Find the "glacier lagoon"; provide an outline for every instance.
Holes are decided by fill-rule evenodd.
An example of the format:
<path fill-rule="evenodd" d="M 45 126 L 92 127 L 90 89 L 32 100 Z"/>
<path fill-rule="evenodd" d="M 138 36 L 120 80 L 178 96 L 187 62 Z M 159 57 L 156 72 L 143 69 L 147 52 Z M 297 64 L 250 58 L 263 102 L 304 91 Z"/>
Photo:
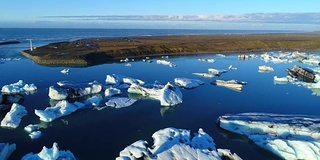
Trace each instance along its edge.
<path fill-rule="evenodd" d="M 120 151 L 137 140 L 142 139 L 152 143 L 151 135 L 158 130 L 170 127 L 185 129 L 195 132 L 202 127 L 214 140 L 217 146 L 229 149 L 244 159 L 278 159 L 274 155 L 258 147 L 247 138 L 221 129 L 217 126 L 216 121 L 218 117 L 228 113 L 260 112 L 264 113 L 320 115 L 317 105 L 320 100 L 318 96 L 312 95 L 312 91 L 304 87 L 300 87 L 289 83 L 284 85 L 274 83 L 274 76 L 282 77 L 287 75 L 286 68 L 291 68 L 296 64 L 306 68 L 311 66 L 297 62 L 275 64 L 271 62 L 265 62 L 259 58 L 248 60 L 239 60 L 236 53 L 223 57 L 216 55 L 211 55 L 165 58 L 178 66 L 171 67 L 155 63 L 156 59 L 161 59 L 161 57 L 153 59 L 153 63 L 147 63 L 140 60 L 130 61 L 131 67 L 126 66 L 126 63 L 114 63 L 82 68 L 70 68 L 70 74 L 63 74 L 59 72 L 66 67 L 50 67 L 40 66 L 27 59 L 16 61 L 7 61 L 1 65 L 0 71 L 2 75 L 0 86 L 14 83 L 21 79 L 26 83 L 33 83 L 38 87 L 37 92 L 30 94 L 22 94 L 24 98 L 21 102 L 28 112 L 27 116 L 23 117 L 19 127 L 15 129 L 0 128 L 1 142 L 16 143 L 17 147 L 10 158 L 18 159 L 30 152 L 39 152 L 44 145 L 50 147 L 54 142 L 59 143 L 59 147 L 63 150 L 70 150 L 76 158 L 85 159 L 98 159 L 102 157 L 113 159 L 118 156 Z M 139 100 L 131 106 L 117 109 L 108 107 L 102 110 L 96 110 L 91 108 L 78 110 L 74 113 L 49 123 L 41 122 L 34 113 L 35 109 L 43 109 L 54 105 L 54 101 L 50 100 L 48 88 L 60 81 L 88 82 L 96 80 L 101 83 L 105 83 L 106 75 L 116 73 L 140 79 L 148 83 L 160 82 L 164 84 L 178 77 L 197 79 L 206 83 L 193 89 L 181 89 L 183 96 L 183 103 L 173 107 L 162 107 L 157 100 Z M 209 84 L 216 79 L 221 79 L 225 80 L 234 79 L 247 82 L 242 91 L 240 92 Z M 207 72 L 208 68 L 225 69 L 229 71 L 217 77 L 211 78 L 199 77 L 191 73 L 198 72 Z M 32 140 L 23 128 L 31 123 L 40 125 L 42 134 L 40 138 Z M 266 65 L 274 67 L 274 72 L 264 73 L 258 72 L 258 66 Z M 201 62 L 197 59 L 215 59 L 214 63 Z M 237 66 L 237 70 L 228 70 L 229 65 Z M 122 96 L 128 96 L 126 89 L 122 89 Z M 1 112 L 1 120 L 5 116 L 5 112 Z M 105 96 L 103 91 L 100 96 Z"/>

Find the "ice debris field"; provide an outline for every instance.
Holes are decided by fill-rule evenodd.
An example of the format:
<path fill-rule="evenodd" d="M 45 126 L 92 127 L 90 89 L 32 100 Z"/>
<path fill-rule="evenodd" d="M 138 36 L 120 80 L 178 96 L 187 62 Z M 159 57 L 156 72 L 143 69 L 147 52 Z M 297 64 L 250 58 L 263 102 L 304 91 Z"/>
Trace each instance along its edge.
<path fill-rule="evenodd" d="M 0 95 L 0 110 L 9 110 L 1 122 L 1 126 L 5 129 L 16 129 L 25 116 L 33 114 L 39 116 L 39 124 L 30 124 L 24 127 L 30 138 L 35 140 L 41 137 L 43 128 L 40 122 L 50 122 L 73 113 L 80 109 L 93 108 L 99 110 L 109 107 L 119 109 L 133 105 L 138 101 L 148 99 L 159 101 L 159 106 L 170 107 L 183 103 L 183 95 L 180 89 L 193 89 L 205 84 L 202 80 L 191 78 L 178 77 L 164 84 L 159 82 L 149 83 L 142 80 L 118 74 L 107 75 L 104 84 L 96 81 L 86 82 L 59 81 L 48 89 L 50 99 L 58 101 L 54 106 L 48 107 L 43 110 L 35 109 L 33 113 L 28 113 L 24 106 L 18 103 L 21 98 L 21 94 L 31 94 L 37 92 L 37 87 L 33 84 L 27 84 L 21 80 L 17 82 L 3 86 Z M 226 130 L 246 136 L 257 145 L 284 159 L 320 159 L 320 140 L 319 128 L 320 117 L 305 115 L 291 115 L 264 113 L 241 113 L 222 115 L 217 120 L 218 126 Z M 227 149 L 217 149 L 212 137 L 201 129 L 193 137 L 188 129 L 165 128 L 157 131 L 152 135 L 153 145 L 144 140 L 138 140 L 120 151 L 118 159 L 197 159 L 241 159 L 238 155 Z M 287 75 L 274 76 L 274 83 L 281 84 L 291 84 L 304 87 L 313 91 L 313 95 L 320 95 L 320 67 L 320 57 L 316 55 L 298 52 L 267 52 L 260 55 L 261 59 L 266 62 L 272 62 L 276 64 L 283 63 L 300 62 L 311 66 L 308 68 L 295 67 L 286 69 Z M 217 77 L 211 84 L 240 92 L 248 82 L 232 79 L 219 79 L 220 74 L 239 69 L 231 65 L 226 69 L 208 68 L 207 72 L 195 72 L 190 74 L 207 78 Z M 77 159 L 70 150 L 59 150 L 57 143 L 53 143 L 52 149 L 44 147 L 38 154 L 30 153 L 21 158 L 24 160 L 33 159 Z M 8 159 L 15 150 L 17 145 L 4 142 L 0 144 L 0 159 Z M 266 65 L 258 66 L 257 71 L 266 74 L 275 70 L 271 67 Z M 156 63 L 173 67 L 178 66 L 167 60 L 157 60 Z M 258 55 L 238 55 L 241 60 L 258 58 Z M 199 59 L 199 62 L 217 63 L 215 59 Z M 104 97 L 93 95 L 100 92 L 104 93 Z M 68 74 L 70 69 L 64 69 L 61 73 Z M 148 56 L 144 61 L 152 63 Z M 123 90 L 129 94 L 125 97 Z M 122 62 L 129 62 L 128 58 Z"/>

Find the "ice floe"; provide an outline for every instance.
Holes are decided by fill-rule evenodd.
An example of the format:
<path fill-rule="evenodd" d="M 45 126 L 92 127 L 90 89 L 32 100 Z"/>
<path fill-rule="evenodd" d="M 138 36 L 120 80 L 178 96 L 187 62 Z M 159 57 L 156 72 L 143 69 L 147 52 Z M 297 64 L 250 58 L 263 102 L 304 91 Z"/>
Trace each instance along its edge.
<path fill-rule="evenodd" d="M 42 150 L 37 154 L 29 153 L 24 156 L 21 160 L 76 160 L 76 159 L 72 152 L 68 150 L 66 151 L 59 151 L 58 145 L 55 141 L 53 144 L 52 148 L 47 148 L 44 146 Z"/>
<path fill-rule="evenodd" d="M 70 82 L 66 81 L 60 81 L 56 84 L 58 84 L 58 86 L 50 86 L 49 89 L 49 96 L 51 99 L 58 100 L 62 100 L 70 98 L 78 98 L 83 96 L 97 93 L 101 92 L 102 88 L 102 85 L 95 81 L 87 83 Z"/>
<path fill-rule="evenodd" d="M 118 160 L 131 159 L 138 159 L 142 158 L 147 159 L 186 159 L 190 160 L 207 159 L 217 160 L 225 158 L 229 159 L 238 160 L 242 159 L 237 155 L 232 153 L 228 150 L 220 149 L 216 150 L 215 144 L 211 136 L 206 133 L 200 128 L 198 132 L 192 137 L 189 130 L 170 128 L 166 128 L 155 132 L 152 136 L 154 143 L 152 148 L 147 147 L 148 142 L 141 140 L 135 142 L 120 152 L 119 157 L 115 158 Z"/>
<path fill-rule="evenodd" d="M 25 83 L 21 80 L 18 81 L 18 82 L 11 84 L 3 86 L 1 91 L 7 94 L 12 93 L 29 92 L 33 93 L 34 92 L 38 89 L 37 88 L 34 84 L 27 84 Z"/>
<path fill-rule="evenodd" d="M 144 87 L 136 84 L 132 84 L 128 89 L 128 93 L 135 94 L 139 94 L 145 97 L 152 98 L 150 99 L 155 99 L 160 101 L 161 106 L 173 106 L 182 103 L 182 94 L 180 90 L 177 86 L 170 82 L 169 82 L 165 85 L 158 85 L 158 84 L 147 86 Z"/>
<path fill-rule="evenodd" d="M 24 131 L 25 129 L 26 131 L 31 133 L 32 132 L 38 130 L 40 128 L 38 124 L 29 124 L 28 126 L 24 127 Z"/>
<path fill-rule="evenodd" d="M 273 153 L 284 159 L 306 159 L 310 160 L 315 159 L 320 159 L 320 152 L 319 154 L 320 146 L 320 124 L 320 118 L 315 116 L 305 115 L 286 115 L 280 114 L 258 113 L 242 113 L 240 114 L 230 114 L 219 117 L 217 121 L 220 127 L 233 132 L 240 134 L 245 135 L 254 142 L 261 147 L 268 150 Z"/>
<path fill-rule="evenodd" d="M 109 99 L 105 104 L 106 106 L 116 108 L 121 108 L 130 106 L 136 102 L 138 100 L 134 99 L 125 97 L 113 97 Z"/>
<path fill-rule="evenodd" d="M 220 86 L 224 87 L 237 91 L 242 91 L 243 85 L 247 84 L 247 82 L 240 81 L 234 80 L 230 80 L 226 81 L 222 80 L 216 80 L 210 83 L 218 86 Z"/>
<path fill-rule="evenodd" d="M 269 72 L 273 72 L 274 70 L 272 67 L 264 65 L 257 67 L 259 68 L 259 72 L 265 73 Z"/>
<path fill-rule="evenodd" d="M 222 73 L 226 73 L 228 71 L 223 69 L 218 70 L 220 69 L 209 68 L 208 71 L 210 74 L 215 74 L 213 75 L 218 76 L 222 74 Z"/>
<path fill-rule="evenodd" d="M 215 75 L 207 73 L 201 73 L 195 72 L 197 73 L 191 73 L 194 75 L 203 77 L 207 78 L 211 78 L 215 77 Z"/>
<path fill-rule="evenodd" d="M 60 72 L 64 74 L 68 74 L 70 70 L 68 69 L 64 69 L 60 71 Z"/>
<path fill-rule="evenodd" d="M 122 75 L 117 74 L 113 74 L 111 75 L 107 75 L 106 78 L 106 84 L 111 85 L 115 85 L 117 86 L 123 84 L 131 84 L 135 83 L 141 85 L 143 85 L 145 82 L 141 80 L 137 79 Z"/>
<path fill-rule="evenodd" d="M 68 115 L 85 106 L 85 104 L 78 102 L 70 103 L 65 100 L 64 100 L 57 102 L 56 106 L 52 107 L 48 107 L 44 110 L 39 110 L 35 109 L 35 114 L 39 117 L 41 121 L 48 122 L 50 122 L 60 117 Z"/>
<path fill-rule="evenodd" d="M 0 160 L 5 160 L 9 159 L 10 155 L 16 150 L 16 144 L 12 143 L 14 144 L 4 143 L 0 143 Z"/>
<path fill-rule="evenodd" d="M 156 63 L 159 64 L 166 65 L 172 67 L 176 67 L 176 65 L 171 62 L 164 60 L 157 60 Z"/>
<path fill-rule="evenodd" d="M 175 84 L 181 87 L 186 88 L 194 88 L 204 84 L 204 82 L 200 80 L 196 79 L 182 78 L 175 78 L 174 80 Z"/>
<path fill-rule="evenodd" d="M 27 111 L 24 106 L 20 105 L 16 103 L 13 103 L 10 110 L 5 116 L 3 120 L 1 122 L 1 127 L 16 128 L 18 127 L 20 123 L 22 118 L 27 115 Z"/>
<path fill-rule="evenodd" d="M 277 84 L 285 84 L 289 82 L 288 77 L 280 77 L 274 76 L 274 82 Z"/>
<path fill-rule="evenodd" d="M 36 139 L 40 138 L 41 134 L 42 134 L 41 131 L 34 131 L 29 134 L 29 135 L 31 139 Z"/>
<path fill-rule="evenodd" d="M 107 88 L 105 91 L 105 97 L 111 97 L 115 95 L 118 95 L 122 93 L 120 89 L 114 88 Z"/>

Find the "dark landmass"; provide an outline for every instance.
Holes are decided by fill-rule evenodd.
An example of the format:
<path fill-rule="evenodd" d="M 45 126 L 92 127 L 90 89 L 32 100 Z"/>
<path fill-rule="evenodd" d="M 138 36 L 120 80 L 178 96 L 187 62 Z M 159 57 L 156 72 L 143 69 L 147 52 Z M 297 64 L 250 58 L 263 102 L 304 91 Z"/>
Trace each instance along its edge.
<path fill-rule="evenodd" d="M 12 40 L 10 41 L 0 41 L 0 45 L 14 44 L 20 43 L 21 42 L 16 40 Z"/>
<path fill-rule="evenodd" d="M 250 53 L 254 52 L 288 50 L 291 51 L 320 51 L 320 34 L 316 33 L 301 33 L 291 34 L 254 34 L 220 35 L 196 35 L 174 36 L 154 36 L 110 38 L 88 39 L 84 39 L 71 42 L 65 42 L 55 43 L 33 49 L 33 51 L 27 50 L 20 53 L 41 65 L 52 66 L 86 66 L 114 62 L 126 58 L 143 58 L 147 56 L 154 57 L 166 55 L 171 56 L 180 56 L 206 54 L 219 54 Z"/>

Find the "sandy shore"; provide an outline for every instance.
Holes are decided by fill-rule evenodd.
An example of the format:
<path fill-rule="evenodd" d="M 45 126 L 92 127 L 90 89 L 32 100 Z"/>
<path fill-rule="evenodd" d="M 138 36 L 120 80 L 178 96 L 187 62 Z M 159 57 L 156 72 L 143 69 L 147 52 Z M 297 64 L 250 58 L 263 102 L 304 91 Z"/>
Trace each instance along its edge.
<path fill-rule="evenodd" d="M 128 37 L 110 38 L 88 39 L 84 39 L 71 42 L 63 42 L 51 44 L 37 48 L 32 51 L 28 50 L 20 52 L 23 55 L 41 65 L 56 66 L 87 66 L 111 62 L 117 61 L 124 58 L 142 58 L 147 56 L 152 57 L 166 55 L 170 56 L 187 55 L 210 54 L 258 53 L 264 51 L 288 50 L 293 51 L 320 51 L 320 33 L 288 33 L 286 34 L 247 34 L 225 35 L 196 35 L 174 36 L 162 36 Z"/>

